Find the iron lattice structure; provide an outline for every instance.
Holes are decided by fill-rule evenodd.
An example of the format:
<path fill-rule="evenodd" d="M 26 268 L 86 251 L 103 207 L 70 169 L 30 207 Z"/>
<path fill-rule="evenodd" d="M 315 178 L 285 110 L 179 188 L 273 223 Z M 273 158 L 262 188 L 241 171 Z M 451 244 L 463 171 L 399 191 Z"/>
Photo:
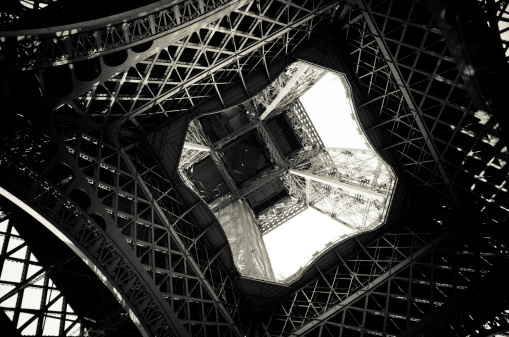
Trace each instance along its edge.
<path fill-rule="evenodd" d="M 7 282 L 17 303 L 2 301 L 1 327 L 13 335 L 27 333 L 22 325 L 31 320 L 37 334 L 45 334 L 45 317 L 57 321 L 59 333 L 67 334 L 75 327 L 90 335 L 131 333 L 147 336 L 444 336 L 486 336 L 507 333 L 507 238 L 504 232 L 508 217 L 507 114 L 507 3 L 500 1 L 303 1 L 200 1 L 156 2 L 118 14 L 108 6 L 108 18 L 101 18 L 102 11 L 65 17 L 67 26 L 48 28 L 31 21 L 31 11 L 14 6 L 1 9 L 0 64 L 2 71 L 2 111 L 8 122 L 2 123 L 0 165 L 2 220 L 2 224 L 1 281 L 11 261 L 23 265 L 21 279 Z M 271 83 L 296 59 L 344 75 L 350 84 L 357 119 L 376 151 L 394 168 L 399 182 L 384 226 L 329 247 L 288 286 L 241 278 L 235 268 L 225 234 L 203 200 L 185 186 L 176 175 L 189 124 L 194 118 L 236 106 L 254 97 Z M 28 309 L 21 300 L 37 289 L 47 293 L 53 290 L 52 279 L 73 312 L 62 304 L 57 310 L 45 302 Z M 29 265 L 40 266 L 43 286 L 30 282 Z M 8 243 L 18 237 L 27 243 L 24 257 Z M 61 263 L 65 255 L 84 262 L 82 269 L 74 263 Z M 49 15 L 59 8 L 57 2 L 44 2 Z M 50 247 L 67 250 L 67 254 L 52 253 Z M 75 296 L 90 288 L 90 296 Z M 29 260 L 31 250 L 39 262 Z"/>
<path fill-rule="evenodd" d="M 195 164 L 200 173 L 204 170 L 200 163 L 209 155 L 229 189 L 229 193 L 234 197 L 250 200 L 252 208 L 263 199 L 270 199 L 273 186 L 282 181 L 281 190 L 286 190 L 287 196 L 257 214 L 260 232 L 263 236 L 311 206 L 320 212 L 355 230 L 370 230 L 384 222 L 396 181 L 392 172 L 372 150 L 330 149 L 326 148 L 306 111 L 298 98 L 326 74 L 324 70 L 301 62 L 290 64 L 274 82 L 251 99 L 233 108 L 236 117 L 241 116 L 250 121 L 230 133 L 224 132 L 223 138 L 213 141 L 210 137 L 215 136 L 214 132 L 209 136 L 198 120 L 190 121 L 186 140 L 179 164 L 179 173 L 187 186 L 207 199 L 208 191 L 203 182 L 195 180 L 191 177 Z M 261 173 L 239 186 L 235 182 L 228 168 L 232 162 L 223 163 L 221 149 L 233 145 L 242 147 L 242 153 L 250 148 L 235 142 L 249 134 L 253 129 L 267 149 L 271 161 L 275 165 L 263 169 Z M 282 114 L 288 122 L 288 131 L 293 132 L 299 143 L 299 149 L 288 154 L 288 143 L 279 141 L 281 134 L 270 124 L 270 120 Z M 216 125 L 231 124 L 220 111 L 214 114 Z M 375 192 L 377 199 L 365 192 Z M 251 167 L 256 165 L 256 162 L 244 164 Z M 216 188 L 216 195 L 220 195 L 220 191 Z M 353 187 L 351 191 L 343 187 Z"/>

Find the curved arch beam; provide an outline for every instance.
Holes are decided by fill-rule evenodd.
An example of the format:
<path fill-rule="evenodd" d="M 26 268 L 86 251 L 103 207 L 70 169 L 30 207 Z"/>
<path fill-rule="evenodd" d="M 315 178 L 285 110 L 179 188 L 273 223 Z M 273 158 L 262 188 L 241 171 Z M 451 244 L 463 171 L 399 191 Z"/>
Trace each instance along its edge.
<path fill-rule="evenodd" d="M 7 198 L 28 213 L 46 227 L 73 250 L 92 270 L 108 288 L 128 313 L 130 318 L 144 336 L 169 336 L 175 334 L 179 336 L 188 336 L 187 332 L 180 323 L 167 302 L 156 297 L 145 284 L 144 278 L 139 274 L 144 269 L 133 266 L 129 258 L 125 256 L 121 248 L 94 224 L 93 220 L 74 204 L 70 199 L 37 173 L 21 163 L 12 161 L 8 156 L 1 154 L 2 162 L 7 163 L 2 171 L 5 177 L 9 177 L 8 186 L 0 186 L 0 194 Z"/>
<path fill-rule="evenodd" d="M 185 1 L 172 0 L 170 1 L 160 1 L 153 4 L 124 13 L 91 21 L 62 26 L 21 31 L 1 32 L 0 37 L 0 67 L 11 70 L 27 70 L 61 65 L 89 59 L 109 54 L 170 35 L 184 37 L 189 35 L 198 28 L 208 24 L 239 8 L 251 0 L 236 1 L 232 0 L 215 1 L 211 0 Z"/>

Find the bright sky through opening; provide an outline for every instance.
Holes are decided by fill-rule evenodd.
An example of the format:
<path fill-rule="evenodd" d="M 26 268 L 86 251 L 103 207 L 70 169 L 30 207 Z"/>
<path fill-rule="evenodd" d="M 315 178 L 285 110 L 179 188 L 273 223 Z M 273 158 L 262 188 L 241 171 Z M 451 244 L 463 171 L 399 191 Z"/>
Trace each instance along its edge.
<path fill-rule="evenodd" d="M 50 279 L 47 286 L 47 291 L 44 303 L 40 303 L 43 297 L 44 278 L 41 279 L 29 285 L 22 290 L 23 294 L 21 304 L 21 310 L 18 321 L 18 329 L 26 322 L 34 318 L 34 313 L 28 312 L 31 310 L 39 311 L 42 305 L 48 306 L 51 301 L 55 301 L 47 309 L 44 315 L 35 320 L 21 331 L 21 335 L 35 335 L 39 318 L 42 320 L 42 332 L 44 336 L 55 336 L 59 335 L 60 317 L 63 305 L 63 297 L 57 298 L 60 294 L 60 292 Z M 4 263 L 0 276 L 0 298 L 7 294 L 15 288 L 15 284 L 22 282 L 23 264 L 11 259 L 25 260 L 27 251 L 27 247 L 18 248 L 20 246 L 24 244 L 24 240 L 19 237 L 19 233 L 13 227 L 10 238 L 5 235 L 7 231 L 8 220 L 4 220 L 0 222 L 0 246 L 1 248 L 5 240 L 8 240 L 7 252 L 14 251 L 17 247 L 18 250 L 8 256 Z M 16 307 L 16 302 L 21 292 L 12 296 L 0 303 L 0 306 L 4 308 L 5 314 L 12 320 L 14 316 L 14 310 Z M 29 264 L 26 277 L 28 279 L 42 268 L 35 256 L 30 252 Z M 77 318 L 69 304 L 66 304 L 65 315 L 65 328 L 68 328 Z M 69 332 L 72 336 L 75 333 L 79 334 L 81 324 L 77 323 Z"/>
<path fill-rule="evenodd" d="M 350 234 L 352 230 L 327 216 L 310 208 L 267 234 L 263 237 L 272 266 L 277 280 L 282 280 L 292 275 L 314 258 L 313 254 L 324 249 L 327 243 L 336 241 L 346 234 Z M 311 88 L 301 97 L 301 101 L 323 142 L 326 147 L 368 149 L 364 137 L 359 133 L 357 124 L 353 118 L 350 102 L 343 85 L 337 76 L 328 72 L 322 79 Z"/>

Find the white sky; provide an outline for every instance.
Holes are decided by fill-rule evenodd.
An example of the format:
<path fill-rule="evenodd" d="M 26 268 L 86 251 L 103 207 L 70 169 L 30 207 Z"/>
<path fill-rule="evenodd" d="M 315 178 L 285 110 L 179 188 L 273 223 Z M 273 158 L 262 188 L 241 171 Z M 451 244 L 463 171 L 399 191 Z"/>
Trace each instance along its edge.
<path fill-rule="evenodd" d="M 290 276 L 313 258 L 313 253 L 323 250 L 328 242 L 337 241 L 341 235 L 351 233 L 352 230 L 313 209 L 309 209 L 267 234 L 263 237 L 276 278 L 280 280 Z M 326 147 L 368 149 L 364 139 L 357 130 L 357 124 L 352 118 L 350 104 L 341 81 L 332 73 L 328 73 L 301 97 L 301 101 L 323 142 Z"/>
<path fill-rule="evenodd" d="M 14 286 L 6 282 L 13 282 L 20 283 L 24 264 L 6 259 L 0 275 L 0 298 L 15 288 Z M 39 310 L 41 306 L 41 302 L 43 293 L 43 289 L 35 286 L 44 286 L 44 278 L 23 289 L 23 295 L 21 304 L 21 308 Z M 59 333 L 59 320 L 51 317 L 45 316 L 43 319 L 43 335 L 48 336 L 57 336 Z M 6 308 L 5 313 L 12 320 L 14 315 L 14 311 L 8 308 L 15 308 L 18 293 L 0 303 L 0 306 Z M 43 268 L 37 265 L 37 260 L 33 254 L 30 254 L 30 261 L 34 262 L 29 265 L 27 273 L 27 279 Z M 50 279 L 48 284 L 49 290 L 44 305 L 46 305 L 52 300 L 60 294 Z M 25 242 L 19 237 L 11 237 L 8 243 L 7 251 L 9 252 Z M 37 326 L 37 318 L 20 333 L 23 335 L 35 335 Z M 77 317 L 71 308 L 67 303 L 66 310 L 66 317 L 67 321 L 65 327 L 68 327 Z M 51 316 L 59 316 L 59 313 L 62 309 L 62 297 L 47 309 L 54 311 Z M 5 240 L 5 233 L 7 230 L 8 219 L 0 222 L 0 248 Z M 30 319 L 34 315 L 27 313 L 20 313 L 17 329 Z M 27 247 L 23 248 L 9 256 L 13 258 L 25 259 Z M 70 331 L 79 331 L 79 323 Z M 13 228 L 12 235 L 19 235 L 17 231 Z"/>
<path fill-rule="evenodd" d="M 326 147 L 337 147 L 367 149 L 364 138 L 358 133 L 356 121 L 352 119 L 350 103 L 346 96 L 346 93 L 341 81 L 333 74 L 329 72 L 317 83 L 301 97 L 301 101 L 322 140 Z"/>

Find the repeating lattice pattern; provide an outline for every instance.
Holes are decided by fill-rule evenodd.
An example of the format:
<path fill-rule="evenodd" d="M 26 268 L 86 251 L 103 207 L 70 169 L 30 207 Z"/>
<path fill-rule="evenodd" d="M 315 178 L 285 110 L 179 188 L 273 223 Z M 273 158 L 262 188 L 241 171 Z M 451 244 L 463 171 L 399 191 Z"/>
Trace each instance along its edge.
<path fill-rule="evenodd" d="M 141 17 L 133 26 L 101 28 L 98 52 L 108 43 L 127 55 L 105 52 L 87 61 L 98 60 L 98 78 L 77 80 L 78 71 L 67 68 L 72 79 L 71 91 L 53 100 L 53 122 L 59 137 L 41 135 L 30 137 L 21 130 L 11 143 L 2 143 L 2 182 L 24 194 L 28 202 L 59 225 L 90 253 L 98 252 L 97 265 L 119 271 L 112 276 L 137 311 L 145 313 L 144 323 L 157 335 L 170 334 L 153 297 L 147 302 L 143 289 L 162 294 L 181 324 L 192 335 L 242 335 L 247 333 L 244 304 L 232 278 L 217 259 L 220 252 L 210 245 L 192 216 L 192 207 L 183 203 L 143 139 L 144 133 L 172 121 L 211 99 L 219 99 L 224 109 L 232 103 L 227 90 L 239 88 L 238 96 L 253 98 L 252 78 L 261 73 L 271 81 L 276 79 L 270 69 L 340 20 L 335 36 L 340 34 L 353 71 L 346 74 L 355 91 L 364 90 L 366 101 L 357 103 L 357 108 L 369 107 L 379 120 L 366 130 L 368 137 L 378 129 L 387 135 L 380 153 L 395 153 L 400 166 L 400 173 L 420 196 L 447 212 L 452 208 L 481 215 L 479 223 L 463 227 L 471 230 L 483 225 L 476 238 L 456 231 L 454 224 L 444 225 L 432 216 L 423 222 L 411 221 L 367 244 L 360 244 L 350 256 L 337 255 L 340 262 L 328 269 L 318 269 L 314 278 L 299 285 L 264 317 L 262 324 L 271 335 L 350 336 L 417 333 L 430 317 L 440 316 L 447 308 L 458 312 L 458 299 L 466 292 L 490 284 L 489 277 L 505 256 L 488 228 L 508 220 L 507 151 L 500 125 L 491 115 L 478 111 L 467 85 L 447 45 L 447 38 L 425 2 L 387 0 L 368 3 L 362 0 L 352 5 L 333 1 L 308 1 L 301 5 L 284 1 L 251 2 L 231 10 L 230 15 L 218 16 L 188 35 L 173 41 L 145 34 L 159 23 Z M 42 65 L 49 60 L 77 59 L 96 48 L 87 32 L 79 38 L 49 39 L 33 47 L 40 60 L 24 52 L 26 46 L 2 38 L 2 61 Z M 436 331 L 472 334 L 484 333 L 485 326 L 504 328 L 505 310 L 501 304 L 485 315 L 471 308 L 464 309 L 474 324 L 465 324 L 465 317 L 456 316 Z M 151 280 L 139 282 L 129 272 L 129 263 L 120 263 L 113 244 L 103 237 L 105 228 L 118 234 L 134 256 L 132 263 L 138 263 Z M 480 1 L 492 27 L 500 33 L 503 50 L 507 53 L 507 3 L 502 1 Z M 123 48 L 140 36 L 161 47 L 153 56 L 142 48 Z M 205 2 L 199 1 L 182 8 L 191 17 Z M 46 85 L 52 71 L 37 71 L 38 76 Z M 14 59 L 7 59 L 5 51 L 14 46 Z M 49 84 L 45 86 L 41 95 L 52 96 Z M 158 16 L 176 20 L 175 12 Z"/>
<path fill-rule="evenodd" d="M 415 2 L 395 5 L 393 1 L 386 1 L 373 5 L 369 13 L 353 10 L 349 14 L 351 19 L 363 16 L 364 20 L 357 20 L 346 28 L 347 41 L 346 45 L 357 76 L 368 95 L 369 102 L 379 114 L 380 124 L 372 126 L 370 130 L 382 127 L 389 133 L 390 143 L 383 151 L 391 149 L 399 154 L 399 159 L 416 186 L 439 199 L 447 195 L 458 203 L 474 203 L 479 211 L 486 212 L 496 223 L 507 217 L 505 178 L 507 170 L 503 144 L 497 141 L 495 126 L 488 121 L 488 117 L 476 112 L 462 79 L 448 50 L 445 41 L 426 5 Z M 397 74 L 388 66 L 391 62 L 398 70 Z M 375 39 L 376 34 L 381 34 L 381 39 Z M 490 179 L 482 178 L 489 174 Z"/>
<path fill-rule="evenodd" d="M 0 245 L 1 249 L 0 272 L 0 307 L 12 321 L 20 333 L 24 335 L 54 336 L 58 335 L 75 336 L 84 334 L 86 330 L 82 323 L 83 317 L 79 317 L 68 304 L 65 297 L 54 284 L 51 278 L 51 274 L 54 269 L 71 262 L 73 258 L 69 257 L 50 267 L 42 265 L 30 250 L 30 248 L 7 217 L 0 221 Z"/>

